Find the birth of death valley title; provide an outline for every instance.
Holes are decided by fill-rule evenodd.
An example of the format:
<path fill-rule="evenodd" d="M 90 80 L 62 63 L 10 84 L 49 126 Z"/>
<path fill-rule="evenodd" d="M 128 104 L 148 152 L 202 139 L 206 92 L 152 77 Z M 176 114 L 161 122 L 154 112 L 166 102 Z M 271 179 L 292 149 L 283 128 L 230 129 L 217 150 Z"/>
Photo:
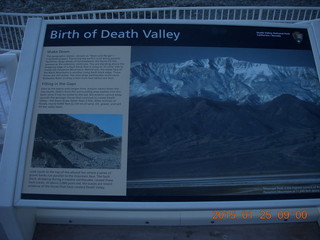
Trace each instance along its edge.
<path fill-rule="evenodd" d="M 89 39 L 93 39 L 97 38 L 106 39 L 110 38 L 115 39 L 137 39 L 141 37 L 147 39 L 166 39 L 175 41 L 179 40 L 181 33 L 173 31 L 168 31 L 165 29 L 149 30 L 151 29 L 142 29 L 141 31 L 137 31 L 133 29 L 131 29 L 124 31 L 111 31 L 106 29 L 102 30 L 95 29 L 92 31 L 81 33 L 75 30 L 64 31 L 60 30 L 51 30 L 50 35 L 50 39 L 78 39 L 82 38 Z"/>

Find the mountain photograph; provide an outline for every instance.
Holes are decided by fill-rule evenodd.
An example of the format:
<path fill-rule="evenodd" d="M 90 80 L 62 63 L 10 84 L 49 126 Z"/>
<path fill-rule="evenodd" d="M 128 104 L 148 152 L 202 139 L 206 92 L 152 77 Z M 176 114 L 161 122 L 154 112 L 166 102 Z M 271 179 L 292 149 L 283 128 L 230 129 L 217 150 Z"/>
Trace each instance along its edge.
<path fill-rule="evenodd" d="M 33 168 L 68 168 L 91 169 L 121 169 L 121 136 L 115 136 L 105 132 L 95 125 L 88 122 L 81 121 L 74 116 L 63 114 L 39 114 L 37 118 L 37 122 L 33 149 L 32 160 L 31 164 Z M 105 115 L 94 115 L 95 120 L 107 116 Z"/>
<path fill-rule="evenodd" d="M 264 63 L 237 59 L 231 53 L 229 57 L 198 58 L 175 62 L 173 50 L 167 61 L 133 61 L 131 66 L 128 149 L 128 179 L 134 181 L 145 179 L 180 179 L 288 174 L 311 174 L 320 172 L 320 84 L 315 67 L 311 65 L 279 64 Z"/>

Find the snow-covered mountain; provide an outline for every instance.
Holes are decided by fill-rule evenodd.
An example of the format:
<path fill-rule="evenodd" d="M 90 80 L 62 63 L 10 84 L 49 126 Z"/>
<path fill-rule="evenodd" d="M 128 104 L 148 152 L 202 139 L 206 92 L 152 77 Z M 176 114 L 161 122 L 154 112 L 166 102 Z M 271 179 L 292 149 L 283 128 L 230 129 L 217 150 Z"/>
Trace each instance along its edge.
<path fill-rule="evenodd" d="M 230 57 L 220 57 L 212 59 L 191 60 L 180 63 L 153 63 L 133 62 L 131 68 L 131 75 L 130 96 L 147 96 L 153 94 L 163 93 L 186 98 L 193 97 L 203 97 L 211 100 L 224 101 L 236 101 L 240 103 L 248 103 L 259 104 L 271 101 L 275 98 L 284 94 L 291 94 L 302 100 L 306 101 L 319 103 L 320 99 L 320 85 L 316 70 L 317 69 L 309 67 L 281 66 L 255 63 L 244 61 L 240 61 Z"/>
<path fill-rule="evenodd" d="M 239 61 L 232 58 L 216 58 L 212 60 L 193 60 L 181 63 L 133 63 L 131 70 L 131 96 L 129 105 L 128 156 L 128 179 L 177 178 L 247 175 L 312 172 L 320 167 L 320 154 L 318 150 L 320 145 L 320 86 L 315 69 L 306 67 L 288 67 Z"/>

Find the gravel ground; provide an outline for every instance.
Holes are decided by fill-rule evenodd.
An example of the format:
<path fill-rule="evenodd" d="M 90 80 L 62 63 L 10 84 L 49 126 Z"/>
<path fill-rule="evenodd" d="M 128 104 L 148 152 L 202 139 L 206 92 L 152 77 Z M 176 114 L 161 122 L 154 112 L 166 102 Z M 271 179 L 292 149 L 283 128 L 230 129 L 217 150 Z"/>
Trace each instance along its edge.
<path fill-rule="evenodd" d="M 63 12 L 82 11 L 97 10 L 116 9 L 139 8 L 168 7 L 204 6 L 320 6 L 320 0 L 302 0 L 304 1 L 296 0 L 161 0 L 163 1 L 155 0 L 79 0 L 54 0 L 56 1 L 48 0 L 0 0 L 0 12 L 14 12 L 37 13 L 54 13 Z"/>

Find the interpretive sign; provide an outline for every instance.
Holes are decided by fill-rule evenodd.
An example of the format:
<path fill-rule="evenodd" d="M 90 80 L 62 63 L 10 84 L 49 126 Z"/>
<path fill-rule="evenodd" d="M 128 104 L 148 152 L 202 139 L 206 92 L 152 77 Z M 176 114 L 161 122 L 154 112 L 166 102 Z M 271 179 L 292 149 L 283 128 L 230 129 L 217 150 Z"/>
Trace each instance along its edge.
<path fill-rule="evenodd" d="M 47 24 L 43 36 L 43 44 L 40 69 L 37 79 L 21 199 L 121 201 L 190 201 L 258 199 L 317 198 L 320 194 L 320 82 L 307 29 L 296 27 L 266 27 L 187 24 Z"/>

